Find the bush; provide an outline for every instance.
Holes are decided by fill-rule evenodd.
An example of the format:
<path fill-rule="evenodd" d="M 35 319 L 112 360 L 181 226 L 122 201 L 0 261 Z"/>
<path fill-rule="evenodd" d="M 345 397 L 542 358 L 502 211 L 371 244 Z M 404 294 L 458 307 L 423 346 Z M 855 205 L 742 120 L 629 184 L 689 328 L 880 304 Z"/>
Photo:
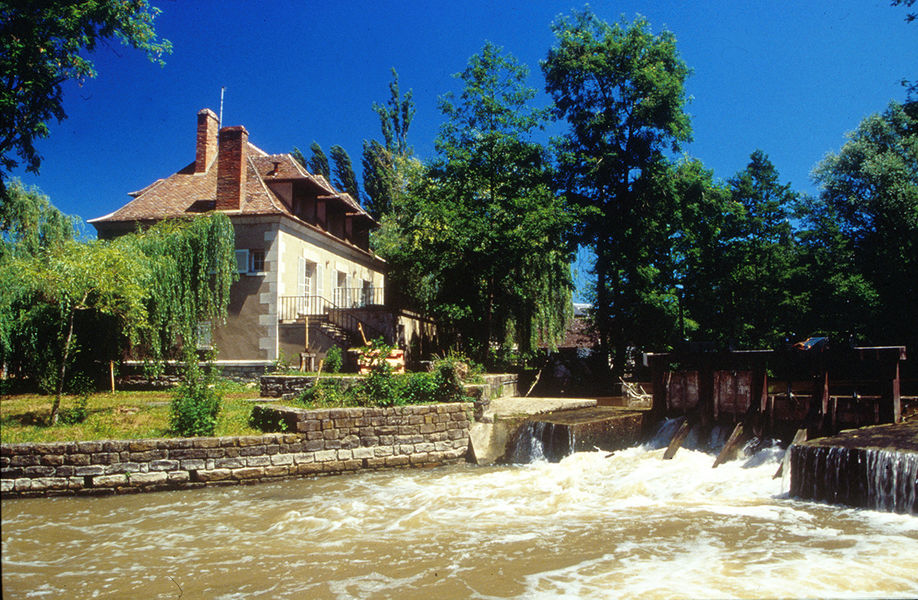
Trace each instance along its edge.
<path fill-rule="evenodd" d="M 186 376 L 186 381 L 177 387 L 170 406 L 170 422 L 173 431 L 182 436 L 213 436 L 222 402 L 222 396 L 218 391 L 212 377 L 203 375 L 194 368 Z"/>
<path fill-rule="evenodd" d="M 459 402 L 468 400 L 464 393 L 463 384 L 467 381 L 475 380 L 479 377 L 480 368 L 472 364 L 468 358 L 457 354 L 451 353 L 435 361 L 432 367 L 432 372 L 436 382 L 437 390 L 436 402 Z"/>
<path fill-rule="evenodd" d="M 339 373 L 343 365 L 343 354 L 341 348 L 338 346 L 332 346 L 327 352 L 324 360 L 325 370 L 330 373 Z"/>
<path fill-rule="evenodd" d="M 343 383 L 333 379 L 322 379 L 311 386 L 303 389 L 296 401 L 309 408 L 321 408 L 355 406 L 360 406 L 360 397 L 350 389 L 346 389 Z"/>
<path fill-rule="evenodd" d="M 393 375 L 391 367 L 385 360 L 381 360 L 376 363 L 368 374 L 364 383 L 364 387 L 369 405 L 385 407 L 390 406 L 404 404 L 404 400 L 398 392 L 399 387 Z"/>
<path fill-rule="evenodd" d="M 421 404 L 435 401 L 438 397 L 438 381 L 432 373 L 420 372 L 403 375 L 400 379 L 403 384 L 400 391 L 405 404 Z"/>
<path fill-rule="evenodd" d="M 297 402 L 308 408 L 321 408 L 367 406 L 388 407 L 409 404 L 419 404 L 435 402 L 461 402 L 471 400 L 464 393 L 463 382 L 475 377 L 476 367 L 470 368 L 468 359 L 458 355 L 450 355 L 435 362 L 432 372 L 419 372 L 403 374 L 393 374 L 391 366 L 384 359 L 393 348 L 378 341 L 362 351 L 361 363 L 369 367 L 369 372 L 363 380 L 354 384 L 340 381 L 335 378 L 323 378 L 300 393 Z"/>
<path fill-rule="evenodd" d="M 84 374 L 78 374 L 72 378 L 70 385 L 71 391 L 79 396 L 74 406 L 70 408 L 60 411 L 58 418 L 58 423 L 64 425 L 76 425 L 85 422 L 88 416 L 88 405 L 89 397 L 93 391 L 93 380 Z"/>

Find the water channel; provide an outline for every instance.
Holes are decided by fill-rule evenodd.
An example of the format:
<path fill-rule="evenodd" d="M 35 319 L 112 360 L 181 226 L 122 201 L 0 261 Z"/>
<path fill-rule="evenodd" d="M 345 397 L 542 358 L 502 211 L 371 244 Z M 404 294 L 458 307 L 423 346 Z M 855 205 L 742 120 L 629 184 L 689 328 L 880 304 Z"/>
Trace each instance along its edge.
<path fill-rule="evenodd" d="M 607 454 L 602 452 L 577 453 L 558 462 L 502 467 L 459 466 L 426 470 L 377 472 L 349 476 L 292 480 L 272 484 L 109 497 L 12 500 L 2 502 L 2 581 L 4 598 L 422 598 L 625 598 L 918 597 L 918 517 L 850 509 L 787 499 L 788 480 L 772 479 L 784 451 L 772 447 L 712 470 L 713 454 L 683 448 L 672 461 L 661 460 L 664 449 L 647 446 Z"/>

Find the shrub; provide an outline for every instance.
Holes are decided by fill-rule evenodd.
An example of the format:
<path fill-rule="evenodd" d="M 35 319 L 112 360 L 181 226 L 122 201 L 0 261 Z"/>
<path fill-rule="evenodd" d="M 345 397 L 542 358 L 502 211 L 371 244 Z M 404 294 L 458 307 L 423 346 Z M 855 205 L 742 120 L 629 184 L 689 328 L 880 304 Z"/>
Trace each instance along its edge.
<path fill-rule="evenodd" d="M 313 385 L 303 389 L 296 401 L 308 408 L 320 408 L 354 406 L 360 405 L 359 396 L 351 389 L 346 389 L 342 383 L 333 379 L 324 379 L 318 381 Z"/>
<path fill-rule="evenodd" d="M 324 360 L 325 370 L 330 373 L 339 373 L 343 365 L 343 354 L 341 348 L 338 346 L 332 346 L 327 352 Z"/>
<path fill-rule="evenodd" d="M 364 385 L 368 403 L 373 406 L 378 406 L 385 407 L 400 404 L 404 404 L 404 400 L 398 392 L 399 387 L 393 375 L 391 367 L 385 360 L 380 360 L 373 367 L 367 375 Z"/>
<path fill-rule="evenodd" d="M 88 416 L 88 411 L 87 407 L 89 398 L 89 394 L 87 393 L 82 395 L 78 398 L 74 407 L 63 410 L 59 413 L 58 419 L 58 423 L 64 425 L 75 425 L 85 422 Z"/>
<path fill-rule="evenodd" d="M 210 375 L 204 375 L 196 368 L 191 368 L 186 376 L 186 380 L 176 388 L 170 407 L 170 422 L 173 431 L 182 436 L 214 436 L 218 415 L 221 407 L 222 397 L 217 390 L 215 383 Z"/>
<path fill-rule="evenodd" d="M 436 402 L 459 402 L 469 399 L 464 395 L 463 383 L 477 377 L 477 367 L 470 366 L 471 362 L 466 357 L 451 353 L 446 356 L 435 361 L 432 367 L 432 372 L 436 382 L 437 389 Z"/>
<path fill-rule="evenodd" d="M 435 401 L 438 397 L 438 383 L 436 378 L 432 373 L 420 372 L 410 373 L 400 377 L 402 383 L 401 394 L 406 404 L 420 404 Z"/>

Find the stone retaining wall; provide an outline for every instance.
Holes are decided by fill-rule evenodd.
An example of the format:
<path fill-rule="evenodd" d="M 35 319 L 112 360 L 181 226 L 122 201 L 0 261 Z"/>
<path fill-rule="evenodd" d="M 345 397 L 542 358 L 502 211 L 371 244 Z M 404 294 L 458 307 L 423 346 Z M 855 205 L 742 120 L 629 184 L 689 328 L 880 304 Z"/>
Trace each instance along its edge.
<path fill-rule="evenodd" d="M 126 493 L 269 481 L 283 478 L 341 473 L 367 469 L 432 466 L 465 460 L 468 449 L 471 403 L 453 403 L 385 408 L 353 408 L 310 411 L 284 407 L 257 406 L 252 414 L 264 422 L 283 423 L 286 433 L 220 438 L 187 438 L 15 444 L 0 445 L 0 491 L 4 498 L 36 496 Z"/>
<path fill-rule="evenodd" d="M 514 374 L 488 374 L 483 376 L 483 383 L 477 384 L 469 384 L 465 386 L 467 393 L 473 397 L 488 400 L 495 397 L 508 397 L 518 395 L 518 376 Z M 313 385 L 316 379 L 315 375 L 277 375 L 272 374 L 260 376 L 260 393 L 262 397 L 281 397 L 298 394 L 305 387 Z M 326 375 L 323 379 L 332 378 L 345 382 L 352 383 L 362 380 L 363 376 L 353 375 L 334 375 L 330 376 Z"/>

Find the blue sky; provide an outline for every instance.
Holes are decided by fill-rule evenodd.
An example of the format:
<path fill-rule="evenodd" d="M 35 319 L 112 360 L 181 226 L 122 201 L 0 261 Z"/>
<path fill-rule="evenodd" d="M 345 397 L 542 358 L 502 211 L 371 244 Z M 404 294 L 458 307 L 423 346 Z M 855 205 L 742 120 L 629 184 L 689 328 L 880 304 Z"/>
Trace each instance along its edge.
<path fill-rule="evenodd" d="M 43 159 L 40 176 L 16 172 L 26 183 L 38 185 L 62 211 L 88 219 L 109 213 L 128 201 L 128 194 L 193 162 L 196 112 L 204 106 L 218 111 L 221 86 L 225 86 L 224 125 L 245 125 L 252 142 L 268 152 L 285 152 L 318 141 L 326 151 L 335 143 L 346 147 L 359 171 L 361 140 L 379 137 L 378 121 L 370 105 L 387 100 L 391 67 L 398 69 L 402 89 L 412 88 L 418 110 L 408 135 L 417 155 L 430 158 L 441 119 L 436 98 L 458 86 L 453 77 L 488 40 L 502 46 L 531 68 L 531 85 L 540 91 L 536 103 L 547 104 L 538 64 L 553 43 L 550 23 L 583 3 L 535 1 L 327 1 L 152 0 L 162 11 L 156 22 L 157 32 L 174 44 L 163 68 L 150 63 L 141 53 L 110 42 L 93 54 L 99 76 L 82 84 L 67 83 L 63 103 L 69 119 L 51 125 L 51 136 L 37 144 Z M 789 1 L 659 1 L 591 2 L 591 8 L 608 22 L 643 14 L 657 33 L 665 27 L 676 34 L 679 53 L 694 72 L 687 82 L 695 141 L 684 148 L 725 180 L 746 166 L 750 153 L 759 147 L 769 155 L 783 179 L 799 191 L 816 193 L 808 173 L 827 152 L 837 150 L 862 118 L 905 96 L 901 78 L 918 79 L 918 23 L 906 24 L 904 8 L 890 7 L 887 0 Z"/>

